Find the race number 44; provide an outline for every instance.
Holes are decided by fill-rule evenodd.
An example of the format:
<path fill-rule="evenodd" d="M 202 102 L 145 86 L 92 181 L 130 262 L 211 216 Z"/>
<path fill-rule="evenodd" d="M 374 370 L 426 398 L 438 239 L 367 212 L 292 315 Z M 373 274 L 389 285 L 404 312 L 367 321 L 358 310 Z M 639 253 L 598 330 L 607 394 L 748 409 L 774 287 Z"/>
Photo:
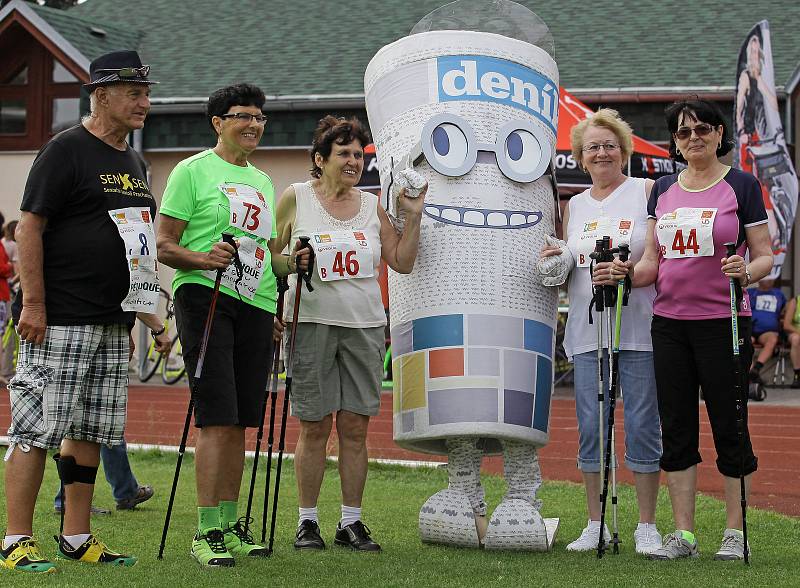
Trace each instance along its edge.
<path fill-rule="evenodd" d="M 698 255 L 699 251 L 699 246 L 697 240 L 697 229 L 690 229 L 688 233 L 688 237 L 684 242 L 684 234 L 682 229 L 678 229 L 675 234 L 672 245 L 672 250 L 677 251 L 682 255 L 686 254 L 687 250 L 691 250 L 694 255 Z"/>
<path fill-rule="evenodd" d="M 714 248 L 713 230 L 717 208 L 678 208 L 673 211 L 664 214 L 657 220 L 656 231 L 661 255 L 668 259 L 675 259 L 710 256 L 714 254 Z"/>

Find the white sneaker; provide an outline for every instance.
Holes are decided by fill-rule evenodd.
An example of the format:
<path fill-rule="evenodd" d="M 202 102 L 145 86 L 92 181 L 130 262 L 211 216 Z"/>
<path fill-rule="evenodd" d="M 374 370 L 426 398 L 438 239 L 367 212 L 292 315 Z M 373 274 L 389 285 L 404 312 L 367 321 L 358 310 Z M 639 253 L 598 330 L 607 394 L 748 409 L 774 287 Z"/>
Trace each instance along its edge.
<path fill-rule="evenodd" d="M 579 552 L 596 550 L 598 546 L 600 525 L 599 521 L 591 521 L 591 519 L 583 530 L 580 537 L 566 546 L 566 550 Z M 611 535 L 606 525 L 604 525 L 604 535 L 605 543 L 608 544 L 611 540 Z"/>
<path fill-rule="evenodd" d="M 647 555 L 659 549 L 662 545 L 662 540 L 658 530 L 655 524 L 639 523 L 634 533 L 635 549 L 636 553 Z"/>
<path fill-rule="evenodd" d="M 733 529 L 725 529 L 721 546 L 714 556 L 714 560 L 740 560 L 744 559 L 744 539 L 741 531 Z M 749 544 L 748 545 L 748 556 L 750 555 Z"/>

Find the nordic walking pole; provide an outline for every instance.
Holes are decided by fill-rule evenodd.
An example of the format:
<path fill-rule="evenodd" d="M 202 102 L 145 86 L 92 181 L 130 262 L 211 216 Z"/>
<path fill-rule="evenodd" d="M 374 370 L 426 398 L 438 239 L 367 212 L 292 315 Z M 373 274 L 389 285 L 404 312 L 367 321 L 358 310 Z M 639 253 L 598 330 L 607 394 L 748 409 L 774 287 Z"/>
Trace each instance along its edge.
<path fill-rule="evenodd" d="M 284 448 L 288 409 L 292 383 L 294 354 L 301 295 L 302 291 L 302 284 L 304 280 L 310 293 L 314 290 L 310 280 L 313 274 L 314 252 L 310 245 L 310 237 L 300 236 L 301 249 L 308 248 L 310 252 L 307 270 L 298 269 L 292 318 L 292 328 L 289 339 L 289 347 L 286 362 L 286 375 L 284 401 L 281 418 L 281 431 L 279 439 L 275 486 L 272 507 L 268 548 L 269 553 L 273 552 L 277 507 Z"/>
<path fill-rule="evenodd" d="M 609 346 L 611 350 L 610 361 L 609 409 L 608 420 L 608 434 L 603 478 L 600 525 L 602 530 L 605 523 L 609 477 L 609 470 L 611 479 L 612 509 L 612 540 L 613 552 L 616 556 L 619 552 L 618 516 L 617 509 L 618 501 L 616 481 L 615 424 L 615 413 L 617 394 L 619 387 L 619 361 L 622 307 L 627 304 L 626 280 L 618 280 L 616 292 L 613 337 L 609 323 Z M 624 262 L 628 260 L 629 254 L 629 245 L 623 244 L 616 250 L 619 254 L 620 260 Z M 599 541 L 598 548 L 598 559 L 604 554 L 604 546 Z M 606 294 L 611 292 L 606 288 Z"/>
<path fill-rule="evenodd" d="M 260 450 L 263 434 L 266 410 L 270 395 L 269 385 L 265 390 L 256 441 L 254 459 L 252 470 L 245 517 L 245 526 L 249 530 L 253 497 L 255 488 Z M 288 287 L 285 276 L 276 278 L 277 284 L 277 299 L 276 316 L 282 316 L 283 302 L 283 297 L 284 293 Z M 273 347 L 273 358 L 272 369 L 270 373 L 270 378 L 275 378 L 277 388 L 277 372 L 280 353 L 280 345 L 278 344 Z M 268 488 L 269 484 L 271 461 L 271 457 L 268 453 L 267 463 L 266 488 Z M 271 415 L 270 426 L 274 428 L 274 398 Z M 272 430 L 270 430 L 269 450 L 271 453 L 271 444 Z"/>
<path fill-rule="evenodd" d="M 604 425 L 605 416 L 604 405 L 605 388 L 604 383 L 604 374 L 602 366 L 603 360 L 603 318 L 604 302 L 602 286 L 593 286 L 593 297 L 592 304 L 597 316 L 597 370 L 599 414 L 599 441 L 598 446 L 599 450 L 600 470 L 603 470 Z M 590 257 L 596 262 L 601 262 L 604 254 L 605 243 L 604 239 L 597 239 L 595 249 Z M 604 534 L 601 526 L 599 541 L 602 546 L 604 540 Z M 590 305 L 589 314 L 589 322 L 592 323 L 592 309 Z M 593 263 L 589 272 L 591 277 L 593 270 Z M 602 503 L 603 498 L 602 490 L 599 498 Z"/>
<path fill-rule="evenodd" d="M 177 461 L 159 549 L 158 559 L 162 560 L 170 520 L 178 483 L 182 462 L 185 452 L 189 429 L 202 372 L 209 338 L 213 322 L 216 303 L 219 293 L 222 276 L 226 269 L 220 268 L 217 272 L 211 299 L 202 337 L 199 354 L 194 376 L 190 388 L 190 398 L 179 449 Z M 233 235 L 226 233 L 222 233 L 222 240 L 236 248 L 236 244 Z"/>
<path fill-rule="evenodd" d="M 729 278 L 730 292 L 731 322 L 733 357 L 737 413 L 737 430 L 739 442 L 740 458 L 740 482 L 743 538 L 744 544 L 743 553 L 744 563 L 749 566 L 749 550 L 747 538 L 747 526 L 746 521 L 747 501 L 744 468 L 744 457 L 745 409 L 745 401 L 741 381 L 738 318 L 738 307 L 742 294 L 741 284 L 734 278 Z M 726 248 L 726 257 L 730 257 L 736 254 L 736 244 L 728 242 L 724 244 Z"/>
<path fill-rule="evenodd" d="M 270 418 L 267 445 L 266 477 L 265 481 L 263 506 L 262 513 L 262 523 L 261 542 L 265 542 L 271 472 L 272 454 L 274 439 L 275 416 L 279 378 L 278 372 L 280 360 L 281 342 L 279 341 L 275 343 L 271 378 L 270 407 Z M 284 295 L 288 288 L 288 281 L 286 277 L 277 277 L 278 299 L 276 315 L 283 321 L 283 315 Z"/>

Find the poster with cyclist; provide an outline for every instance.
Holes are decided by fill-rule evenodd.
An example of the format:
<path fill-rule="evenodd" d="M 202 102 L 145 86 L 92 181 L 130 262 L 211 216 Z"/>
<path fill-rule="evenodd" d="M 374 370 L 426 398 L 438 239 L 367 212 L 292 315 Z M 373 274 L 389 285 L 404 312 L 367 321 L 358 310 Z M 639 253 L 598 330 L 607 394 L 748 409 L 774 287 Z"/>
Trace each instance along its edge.
<path fill-rule="evenodd" d="M 791 236 L 798 200 L 798 180 L 787 148 L 775 89 L 769 23 L 765 20 L 756 24 L 747 35 L 740 51 L 737 64 L 736 93 L 734 101 L 734 122 L 737 145 L 734 154 L 734 166 L 755 175 L 761 183 L 765 206 L 767 210 L 774 257 L 774 266 L 770 278 L 776 278 L 780 276 Z"/>

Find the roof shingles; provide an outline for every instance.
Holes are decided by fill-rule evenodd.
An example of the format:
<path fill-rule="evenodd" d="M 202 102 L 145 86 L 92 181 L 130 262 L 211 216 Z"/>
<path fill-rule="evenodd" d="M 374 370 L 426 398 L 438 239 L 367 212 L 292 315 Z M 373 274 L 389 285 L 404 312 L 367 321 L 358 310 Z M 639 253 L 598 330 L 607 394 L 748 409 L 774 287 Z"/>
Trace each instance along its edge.
<path fill-rule="evenodd" d="M 89 0 L 64 13 L 39 7 L 35 9 L 90 59 L 112 48 L 137 46 L 144 60 L 152 65 L 154 78 L 162 81 L 155 95 L 163 97 L 204 97 L 220 86 L 245 80 L 259 84 L 268 94 L 291 95 L 363 93 L 363 74 L 369 60 L 380 47 L 402 37 L 427 13 L 443 4 L 446 0 L 353 0 L 345 5 L 325 0 L 307 1 L 249 0 L 221 3 L 217 0 L 176 1 L 172 0 Z M 784 85 L 800 61 L 800 45 L 796 41 L 796 26 L 800 19 L 800 3 L 795 0 L 757 0 L 747 3 L 732 3 L 727 0 L 707 0 L 690 4 L 680 0 L 628 0 L 592 8 L 580 0 L 541 1 L 520 0 L 543 18 L 553 32 L 562 85 L 568 88 L 665 87 L 734 86 L 737 53 L 747 31 L 757 20 L 770 19 L 776 85 Z M 108 31 L 105 40 L 84 33 L 88 23 Z"/>

